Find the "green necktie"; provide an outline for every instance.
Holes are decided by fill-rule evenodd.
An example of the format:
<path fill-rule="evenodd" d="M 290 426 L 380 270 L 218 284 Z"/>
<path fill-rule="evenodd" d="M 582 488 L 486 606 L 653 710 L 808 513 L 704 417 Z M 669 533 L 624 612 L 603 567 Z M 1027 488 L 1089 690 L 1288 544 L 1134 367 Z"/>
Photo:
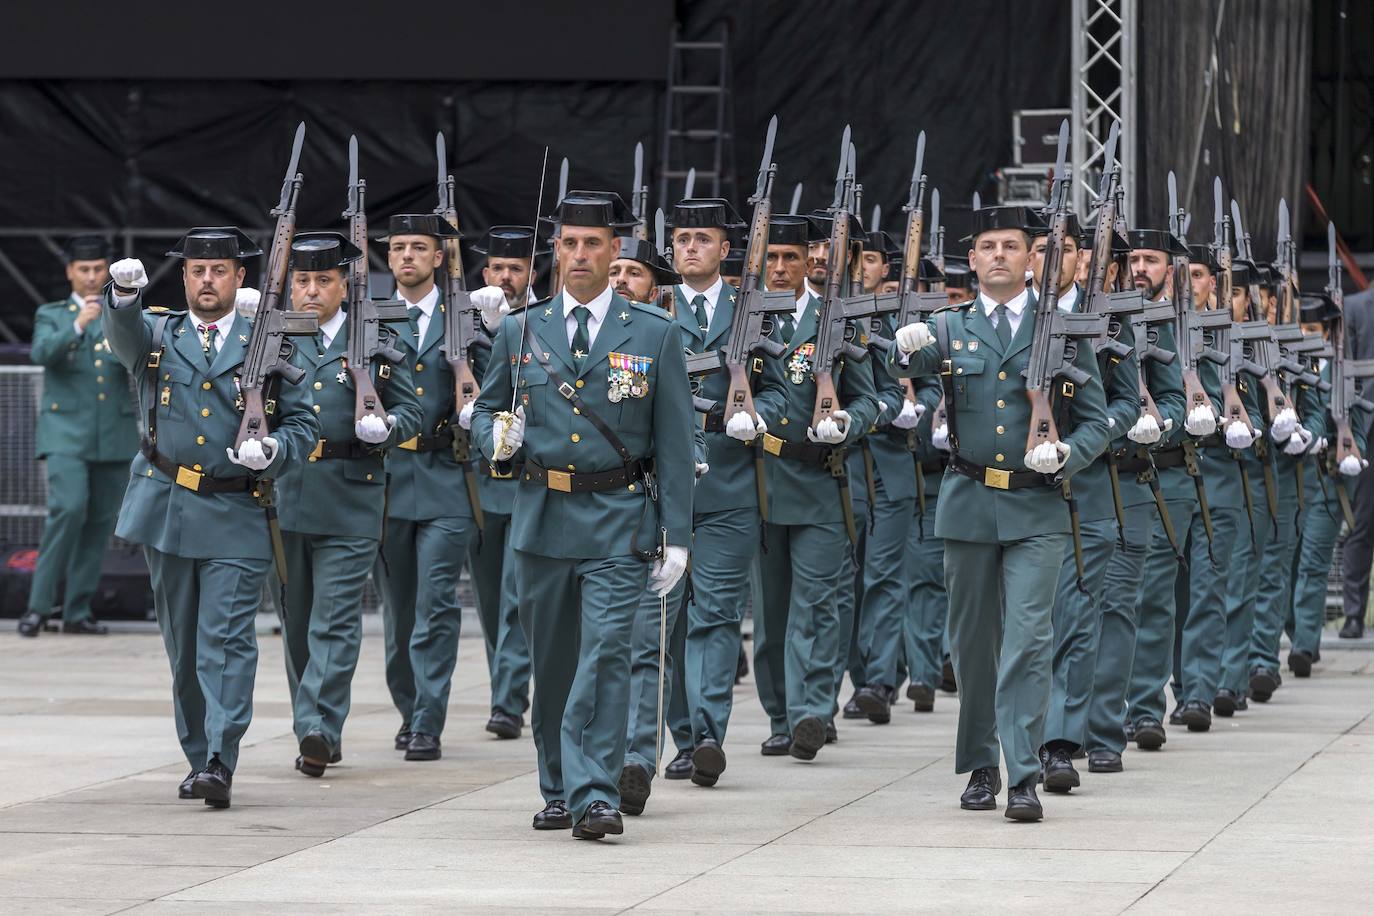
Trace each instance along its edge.
<path fill-rule="evenodd" d="M 572 348 L 574 359 L 584 359 L 590 350 L 588 321 L 590 317 L 590 312 L 588 308 L 578 305 L 573 310 L 573 315 L 577 323 L 577 327 L 572 339 Z"/>
<path fill-rule="evenodd" d="M 201 327 L 201 334 L 203 351 L 207 365 L 212 364 L 216 355 L 215 344 L 218 330 L 217 325 L 212 323 Z"/>
<path fill-rule="evenodd" d="M 706 300 L 703 294 L 698 294 L 692 301 L 692 305 L 694 310 L 696 319 L 703 336 L 709 331 L 709 319 L 705 308 Z"/>
<path fill-rule="evenodd" d="M 994 311 L 996 318 L 995 330 L 1004 353 L 1008 348 L 1012 339 L 1012 332 L 1009 323 L 1009 316 L 1006 304 L 998 304 Z"/>
<path fill-rule="evenodd" d="M 794 316 L 789 313 L 782 318 L 781 322 L 781 326 L 784 344 L 789 344 L 795 332 L 795 325 Z"/>
<path fill-rule="evenodd" d="M 408 313 L 410 319 L 415 325 L 414 333 L 418 344 L 420 335 L 418 325 L 419 320 L 422 313 L 421 309 L 417 306 L 409 306 Z"/>

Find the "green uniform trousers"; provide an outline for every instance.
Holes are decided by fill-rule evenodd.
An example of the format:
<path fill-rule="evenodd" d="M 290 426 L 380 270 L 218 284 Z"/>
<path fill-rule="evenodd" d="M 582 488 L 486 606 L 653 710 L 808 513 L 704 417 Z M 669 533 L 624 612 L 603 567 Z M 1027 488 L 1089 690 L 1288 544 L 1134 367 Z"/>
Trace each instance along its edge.
<path fill-rule="evenodd" d="M 760 697 L 774 734 L 789 734 L 798 721 L 810 715 L 829 721 L 835 707 L 835 673 L 841 643 L 838 596 L 845 569 L 848 539 L 843 522 L 798 525 L 764 524 L 766 549 L 759 555 L 763 597 L 762 612 L 755 615 L 755 675 Z"/>
<path fill-rule="evenodd" d="M 413 732 L 438 736 L 443 732 L 460 631 L 461 611 L 457 596 L 458 580 L 469 543 L 476 535 L 475 521 L 471 518 L 455 516 L 418 521 L 387 519 L 383 544 L 374 574 L 384 598 L 384 632 L 387 686 L 405 725 Z"/>
<path fill-rule="evenodd" d="M 875 479 L 875 501 L 871 504 L 863 499 L 864 515 L 859 514 L 860 500 L 854 500 L 856 519 L 867 523 L 854 550 L 854 589 L 841 589 L 841 631 L 843 642 L 841 656 L 846 662 L 855 686 L 880 685 L 895 689 L 899 682 L 898 669 L 903 650 L 903 625 L 907 616 L 911 590 L 909 570 L 905 563 L 908 537 L 914 524 L 916 509 L 916 498 L 894 499 L 888 498 L 880 476 Z M 836 676 L 837 697 L 845 669 L 837 665 Z M 853 619 L 847 628 L 844 621 L 846 611 Z"/>
<path fill-rule="evenodd" d="M 63 589 L 63 623 L 78 623 L 92 618 L 91 599 L 98 586 L 102 561 L 115 527 L 123 496 L 129 480 L 128 460 L 91 462 L 72 456 L 51 454 L 46 457 L 47 495 L 47 518 L 40 543 L 27 609 L 46 618 L 52 611 L 59 587 Z"/>
<path fill-rule="evenodd" d="M 1238 657 L 1226 667 L 1227 680 L 1223 685 L 1242 692 L 1248 684 L 1248 671 L 1254 667 L 1261 666 L 1275 671 L 1279 669 L 1280 640 L 1292 607 L 1292 576 L 1294 571 L 1299 515 L 1296 490 L 1291 485 L 1293 473 L 1289 470 L 1279 475 L 1277 534 L 1270 526 L 1270 536 L 1260 558 L 1252 626 Z M 1267 521 L 1266 511 L 1257 514 Z"/>
<path fill-rule="evenodd" d="M 1302 525 L 1296 577 L 1293 592 L 1293 626 L 1291 636 L 1292 648 L 1316 655 L 1321 646 L 1321 635 L 1325 622 L 1327 586 L 1335 545 L 1343 525 L 1343 517 L 1333 486 L 1345 485 L 1353 500 L 1354 485 L 1334 482 L 1329 478 L 1325 482 L 1329 498 L 1312 497 Z M 1309 474 L 1307 479 L 1310 483 L 1315 477 Z"/>
<path fill-rule="evenodd" d="M 283 543 L 287 569 L 286 614 L 282 622 L 283 647 L 288 684 L 292 699 L 294 730 L 298 741 L 311 731 L 321 731 L 337 748 L 351 703 L 351 683 L 360 651 L 362 636 L 362 600 L 367 578 L 375 562 L 379 543 L 375 538 L 306 534 L 283 532 Z"/>
<path fill-rule="evenodd" d="M 935 500 L 928 496 L 926 512 L 914 518 L 906 539 L 906 566 L 910 593 L 903 629 L 905 662 L 911 682 L 936 689 L 942 680 L 948 601 L 944 580 L 944 541 L 934 535 L 935 521 Z"/>
<path fill-rule="evenodd" d="M 1147 504 L 1124 508 L 1123 545 L 1118 543 L 1107 566 L 1098 615 L 1097 653 L 1093 669 L 1093 681 L 1087 709 L 1085 749 L 1089 751 L 1110 750 L 1120 755 L 1125 749 L 1126 694 L 1131 675 L 1137 635 L 1137 615 L 1142 592 L 1146 586 L 1143 577 L 1147 555 L 1156 535 L 1171 552 L 1155 505 Z"/>
<path fill-rule="evenodd" d="M 1008 785 L 1022 785 L 1040 773 L 1039 755 L 1050 696 L 1053 643 L 1052 616 L 1055 590 L 1069 536 L 1055 532 L 1004 543 L 980 543 L 945 539 L 945 583 L 949 598 L 949 634 L 952 660 L 960 695 L 955 764 L 957 774 L 987 767 L 997 768 L 1004 753 L 1008 767 Z"/>
<path fill-rule="evenodd" d="M 253 692 L 258 654 L 254 625 L 269 561 L 264 559 L 186 559 L 145 545 L 144 554 L 150 570 L 157 619 L 172 669 L 174 713 L 181 748 L 192 768 L 200 771 L 216 754 L 231 772 L 236 768 L 239 744 L 251 721 Z"/>
<path fill-rule="evenodd" d="M 652 777 L 656 770 L 659 739 L 655 735 L 658 719 L 658 693 L 660 626 L 666 626 L 666 641 L 663 703 L 664 729 L 670 734 L 662 738 L 661 750 L 668 750 L 670 737 L 676 745 L 676 736 L 672 734 L 671 710 L 675 700 L 679 710 L 686 708 L 681 699 L 682 687 L 681 666 L 685 627 L 686 575 L 667 596 L 665 620 L 661 621 L 666 607 L 651 589 L 646 589 L 636 610 L 631 639 L 629 701 L 625 763 L 638 765 Z"/>
<path fill-rule="evenodd" d="M 1190 576 L 1177 578 L 1175 588 L 1177 607 L 1187 606 L 1187 617 L 1176 616 L 1175 698 L 1177 703 L 1198 701 L 1210 707 L 1222 682 L 1223 660 L 1228 638 L 1228 599 L 1234 571 L 1243 564 L 1253 569 L 1254 548 L 1250 547 L 1249 524 L 1244 508 L 1212 507 L 1213 536 L 1212 549 L 1217 562 L 1209 571 L 1206 564 L 1206 536 L 1199 511 L 1190 534 Z M 1257 539 L 1263 536 L 1257 523 Z M 1209 572 L 1199 577 L 1198 569 Z M 1250 556 L 1243 556 L 1248 547 Z"/>
<path fill-rule="evenodd" d="M 514 575 L 512 553 L 508 536 L 511 517 L 507 514 L 485 512 L 482 533 L 470 542 L 468 556 L 477 611 L 482 628 L 490 674 L 491 708 L 519 718 L 529 706 L 530 663 L 528 649 L 518 619 L 517 581 Z"/>
<path fill-rule="evenodd" d="M 1080 522 L 1084 569 L 1081 591 L 1079 587 L 1076 563 L 1071 541 L 1060 571 L 1053 615 L 1054 640 L 1051 697 L 1044 733 L 1046 746 L 1058 741 L 1080 749 L 1086 742 L 1088 709 L 1096 670 L 1103 599 L 1108 569 L 1117 546 L 1118 528 L 1115 519 Z"/>
<path fill-rule="evenodd" d="M 530 648 L 534 682 L 530 724 L 537 752 L 541 794 L 546 801 L 565 800 L 576 823 L 581 819 L 592 802 L 600 800 L 619 807 L 618 780 L 626 758 L 626 738 L 629 709 L 632 634 L 647 584 L 650 565 L 630 555 L 595 559 L 551 558 L 516 549 L 513 555 L 519 583 L 520 622 Z"/>
<path fill-rule="evenodd" d="M 1239 529 L 1225 574 L 1226 586 L 1224 595 L 1225 619 L 1225 633 L 1218 687 L 1225 687 L 1242 694 L 1248 685 L 1249 657 L 1254 628 L 1259 618 L 1259 589 L 1263 566 L 1270 556 L 1273 524 L 1266 507 L 1262 483 L 1254 478 L 1259 474 L 1258 469 L 1252 469 L 1250 487 L 1254 504 L 1254 517 L 1252 525 L 1242 509 L 1239 519 Z M 1197 697 L 1210 704 L 1211 700 Z M 1286 568 L 1282 577 L 1287 578 Z"/>
<path fill-rule="evenodd" d="M 845 567 L 841 586 L 837 595 L 837 610 L 839 618 L 840 644 L 835 667 L 835 706 L 830 716 L 839 711 L 839 703 L 845 672 L 850 672 L 852 688 L 856 690 L 867 683 L 862 668 L 860 645 L 861 641 L 860 630 L 862 624 L 859 609 L 863 592 L 863 563 L 868 539 L 872 529 L 872 505 L 864 493 L 859 496 L 859 492 L 851 492 L 851 505 L 856 531 L 856 540 L 847 544 Z"/>

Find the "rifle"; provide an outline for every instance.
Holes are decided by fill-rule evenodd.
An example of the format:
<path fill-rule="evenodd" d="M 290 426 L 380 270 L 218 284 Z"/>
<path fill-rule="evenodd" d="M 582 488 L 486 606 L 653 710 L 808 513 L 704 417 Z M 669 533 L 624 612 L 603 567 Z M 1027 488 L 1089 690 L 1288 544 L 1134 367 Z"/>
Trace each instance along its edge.
<path fill-rule="evenodd" d="M 940 222 L 940 190 L 936 188 L 931 191 L 931 225 L 935 228 L 931 234 L 928 252 L 928 258 L 940 275 L 940 279 L 935 282 L 944 290 L 945 252 L 945 228 Z"/>
<path fill-rule="evenodd" d="M 1276 258 L 1281 280 L 1278 300 L 1277 317 L 1280 326 L 1297 320 L 1297 299 L 1298 285 L 1296 265 L 1296 244 L 1291 236 L 1289 213 L 1285 198 L 1281 199 L 1279 204 Z"/>
<path fill-rule="evenodd" d="M 1221 179 L 1218 175 L 1214 180 L 1214 228 L 1213 241 L 1209 244 L 1219 269 L 1219 274 L 1217 287 L 1218 309 L 1230 312 L 1232 307 L 1233 285 L 1231 239 L 1232 222 L 1223 209 L 1223 195 Z"/>
<path fill-rule="evenodd" d="M 1374 411 L 1374 405 L 1359 396 L 1355 383 L 1356 378 L 1374 376 L 1374 361 L 1368 360 L 1357 361 L 1348 360 L 1346 353 L 1343 309 L 1342 270 L 1337 254 L 1334 223 L 1328 223 L 1328 281 L 1325 291 L 1337 314 L 1333 321 L 1332 334 L 1330 414 L 1336 433 L 1333 452 L 1328 446 L 1329 463 L 1334 469 L 1347 457 L 1363 458 L 1352 434 L 1349 411 L 1353 407 Z"/>
<path fill-rule="evenodd" d="M 454 415 L 459 414 L 466 406 L 475 402 L 479 389 L 471 361 L 471 350 L 475 347 L 490 348 L 491 342 L 482 327 L 479 308 L 473 304 L 467 290 L 462 263 L 460 230 L 454 194 L 455 180 L 447 168 L 446 146 L 443 132 L 436 134 L 437 177 L 436 184 L 438 201 L 434 212 L 453 227 L 456 236 L 443 240 L 445 254 L 444 355 L 454 377 L 455 390 Z M 484 522 L 475 476 L 466 465 L 472 458 L 469 432 L 454 422 L 449 424 L 453 435 L 453 456 L 464 468 L 464 480 L 477 527 L 482 530 Z"/>
<path fill-rule="evenodd" d="M 1026 449 L 1028 453 L 1041 444 L 1056 442 L 1060 439 L 1053 413 L 1052 399 L 1058 378 L 1066 380 L 1065 389 L 1088 384 L 1093 377 L 1074 365 L 1079 340 L 1100 338 L 1106 329 L 1107 319 L 1105 315 L 1086 313 L 1066 314 L 1057 307 L 1059 278 L 1068 226 L 1070 180 L 1066 164 L 1068 137 L 1068 120 L 1063 120 L 1060 128 L 1056 171 L 1049 204 L 1050 228 L 1044 256 L 1042 276 L 1036 306 L 1034 334 L 1025 375 L 1031 414 Z"/>
<path fill-rule="evenodd" d="M 634 238 L 641 240 L 648 240 L 647 202 L 648 196 L 648 185 L 643 183 L 643 143 L 637 141 L 634 156 L 634 175 L 630 202 L 635 224 L 632 234 Z"/>
<path fill-rule="evenodd" d="M 399 300 L 377 302 L 370 297 L 368 260 L 366 254 L 368 240 L 365 207 L 366 182 L 359 177 L 357 136 L 350 136 L 349 147 L 348 205 L 342 215 L 349 225 L 350 241 L 365 255 L 351 263 L 349 269 L 348 342 L 345 363 L 355 389 L 355 422 L 370 414 L 386 421 L 386 412 L 372 379 L 371 363 L 378 358 L 388 364 L 399 364 L 405 357 L 394 345 L 397 333 L 382 322 L 408 322 L 408 306 Z M 385 376 L 391 371 L 384 365 L 379 371 Z"/>
<path fill-rule="evenodd" d="M 1252 319 L 1265 317 L 1261 312 L 1261 292 L 1257 270 L 1258 264 L 1254 258 L 1250 234 L 1245 231 L 1238 202 L 1232 197 L 1231 204 L 1231 211 L 1237 255 L 1253 266 L 1246 287 L 1250 303 L 1247 316 Z"/>
<path fill-rule="evenodd" d="M 285 310 L 285 291 L 291 242 L 295 231 L 297 198 L 304 178 L 297 170 L 306 128 L 302 121 L 297 129 L 278 204 L 269 212 L 277 219 L 265 272 L 262 295 L 250 332 L 240 376 L 243 415 L 234 445 L 235 453 L 248 438 L 261 439 L 271 431 L 270 419 L 276 409 L 275 392 L 282 379 L 291 384 L 299 384 L 304 378 L 305 372 L 289 361 L 295 349 L 285 337 L 313 335 L 319 329 L 315 313 Z M 263 481 L 259 491 L 264 505 L 271 504 L 270 483 Z"/>
<path fill-rule="evenodd" d="M 1201 406 L 1209 407 L 1215 417 L 1215 408 L 1200 379 L 1199 360 L 1204 359 L 1217 364 L 1225 363 L 1230 356 L 1205 345 L 1205 336 L 1199 323 L 1203 315 L 1196 310 L 1189 271 L 1188 254 L 1176 253 L 1171 258 L 1174 288 L 1172 297 L 1176 315 L 1176 341 L 1187 405 L 1184 416 Z M 1186 228 L 1188 221 L 1186 211 L 1179 205 L 1175 175 L 1171 170 L 1168 175 L 1170 233 L 1180 242 L 1180 251 L 1186 251 Z"/>
<path fill-rule="evenodd" d="M 551 248 L 548 294 L 546 298 L 551 298 L 559 293 L 561 288 L 561 281 L 557 239 L 555 238 Z M 557 211 L 558 207 L 566 195 L 568 187 L 569 169 L 569 160 L 565 156 L 561 162 L 560 166 L 558 192 L 553 213 Z M 536 230 L 539 222 L 536 220 Z"/>
<path fill-rule="evenodd" d="M 1119 133 L 1119 123 L 1113 122 L 1105 149 L 1103 171 L 1098 197 L 1100 204 L 1095 225 L 1091 259 L 1085 292 L 1087 298 L 1082 311 L 1107 316 L 1106 329 L 1093 345 L 1102 370 L 1104 386 L 1111 377 L 1110 370 L 1132 354 L 1132 348 L 1119 340 L 1122 328 L 1131 322 L 1130 316 L 1141 312 L 1145 306 L 1143 294 L 1133 289 L 1114 292 L 1108 288 L 1108 273 L 1113 260 L 1113 236 L 1117 231 L 1120 198 L 1118 194 L 1120 167 L 1114 163 Z"/>
<path fill-rule="evenodd" d="M 1243 356 L 1231 318 L 1233 283 L 1231 241 L 1232 222 L 1224 209 L 1221 179 L 1217 176 L 1214 181 L 1214 236 L 1209 246 L 1219 267 L 1217 312 L 1227 315 L 1228 321 L 1225 327 L 1219 324 L 1214 327 L 1212 335 L 1216 349 L 1232 357 L 1219 364 L 1223 410 L 1222 426 L 1236 422 L 1242 423 L 1251 436 L 1255 436 L 1255 430 L 1238 392 L 1237 382 Z M 1245 369 L 1253 374 L 1256 367 L 1252 364 Z"/>
<path fill-rule="evenodd" d="M 1130 314 L 1130 322 L 1134 338 L 1134 352 L 1137 360 L 1138 392 L 1140 407 L 1140 417 L 1151 416 L 1162 429 L 1165 422 L 1146 383 L 1146 361 L 1169 365 L 1177 358 L 1175 353 L 1158 346 L 1158 327 L 1175 321 L 1174 307 L 1168 303 L 1151 303 Z"/>

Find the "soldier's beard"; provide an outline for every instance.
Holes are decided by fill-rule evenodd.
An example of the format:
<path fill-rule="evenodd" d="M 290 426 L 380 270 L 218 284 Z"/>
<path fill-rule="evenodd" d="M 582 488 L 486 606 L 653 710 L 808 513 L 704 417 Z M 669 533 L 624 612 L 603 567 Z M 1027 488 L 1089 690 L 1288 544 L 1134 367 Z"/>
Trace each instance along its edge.
<path fill-rule="evenodd" d="M 1165 282 L 1163 281 L 1156 285 L 1150 285 L 1148 275 L 1137 274 L 1133 279 L 1137 286 L 1144 284 L 1142 287 L 1147 301 L 1157 301 L 1164 290 Z"/>

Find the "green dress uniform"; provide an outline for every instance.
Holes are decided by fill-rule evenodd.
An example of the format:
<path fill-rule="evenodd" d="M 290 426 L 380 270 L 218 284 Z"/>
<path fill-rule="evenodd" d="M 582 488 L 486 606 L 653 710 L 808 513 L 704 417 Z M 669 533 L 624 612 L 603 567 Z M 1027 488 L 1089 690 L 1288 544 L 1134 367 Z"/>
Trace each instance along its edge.
<path fill-rule="evenodd" d="M 927 408 L 916 428 L 918 447 L 914 457 L 918 465 L 918 497 L 915 508 L 916 516 L 906 538 L 906 566 L 910 588 L 906 617 L 903 623 L 904 659 L 911 685 L 926 688 L 932 698 L 942 679 L 948 600 L 944 583 L 944 541 L 935 535 L 935 522 L 942 479 L 948 464 L 949 451 L 932 445 L 933 425 L 942 390 L 935 377 L 915 380 L 918 402 Z"/>
<path fill-rule="evenodd" d="M 947 403 L 954 450 L 941 490 L 934 534 L 944 540 L 950 647 L 961 699 L 955 761 L 956 773 L 998 767 L 1001 754 L 1007 756 L 1009 786 L 1033 785 L 1040 770 L 1039 755 L 1051 692 L 1052 614 L 1056 585 L 1071 532 L 1070 515 L 1057 479 L 1074 477 L 1100 454 L 1108 442 L 1106 403 L 1091 347 L 1079 347 L 1075 363 L 1093 379 L 1077 388 L 1067 408 L 1069 456 L 1063 470 L 1052 478 L 1023 470 L 1030 411 L 1022 372 L 1027 368 L 1036 322 L 1035 297 L 1027 291 L 1018 329 L 1004 345 L 985 310 L 982 298 L 940 312 L 929 321 L 937 341 L 911 355 L 905 366 L 896 347 L 889 356 L 889 370 L 901 377 L 935 375 L 947 359 L 952 403 Z M 1033 485 L 1010 488 L 1012 474 L 1031 474 Z M 948 352 L 942 352 L 940 323 L 947 323 Z M 968 473 L 977 473 L 978 480 L 957 471 L 962 462 Z"/>
<path fill-rule="evenodd" d="M 444 356 L 444 302 L 437 296 L 423 339 L 419 335 L 420 308 L 412 305 L 410 330 L 397 341 L 407 356 L 422 411 L 419 434 L 398 444 L 388 457 L 387 515 L 381 549 L 374 573 L 384 599 L 384 629 L 387 686 L 402 720 L 402 731 L 439 738 L 444 727 L 459 638 L 461 611 L 457 595 L 458 581 L 470 542 L 479 534 L 464 477 L 474 471 L 454 458 L 455 382 Z"/>
<path fill-rule="evenodd" d="M 320 333 L 296 346 L 313 398 L 321 437 L 305 459 L 284 473 L 276 488 L 287 568 L 283 647 L 297 740 L 312 732 L 321 732 L 331 748 L 337 749 L 350 704 L 351 683 L 361 646 L 363 590 L 376 559 L 383 526 L 386 497 L 386 450 L 416 434 L 421 421 L 421 409 L 407 365 L 374 363 L 371 373 L 385 411 L 397 420 L 387 440 L 375 446 L 361 442 L 355 435 L 355 389 L 345 364 L 350 329 L 343 311 L 337 313 L 342 322 L 326 349 Z"/>
<path fill-rule="evenodd" d="M 35 440 L 36 456 L 46 464 L 48 515 L 39 548 L 27 608 L 45 619 L 51 613 L 60 587 L 63 591 L 63 623 L 69 626 L 92 620 L 91 600 L 99 581 L 101 563 L 114 528 L 128 472 L 128 463 L 138 448 L 138 432 L 128 374 L 113 356 L 99 317 L 78 332 L 75 322 L 81 303 L 74 297 L 41 305 L 36 313 L 30 359 L 44 369 Z"/>
<path fill-rule="evenodd" d="M 151 574 L 157 617 L 172 668 L 174 708 L 180 744 L 193 769 L 202 770 L 216 755 L 231 772 L 236 766 L 240 741 L 250 722 L 257 655 L 254 625 L 272 552 L 266 516 L 253 493 L 257 478 L 275 479 L 311 452 L 320 430 L 306 387 L 283 384 L 277 394 L 273 431 L 278 447 L 268 467 L 256 475 L 227 459 L 226 448 L 233 446 L 239 429 L 238 379 L 251 329 L 251 321 L 232 312 L 218 320 L 219 348 L 207 353 L 191 316 L 184 312 L 141 311 L 141 294 L 121 303 L 111 285 L 106 288 L 104 327 L 113 354 L 138 380 L 140 405 L 156 435 L 133 460 L 116 535 L 143 546 Z M 175 477 L 160 469 L 167 461 L 177 466 Z"/>
<path fill-rule="evenodd" d="M 692 409 L 680 337 L 665 311 L 611 295 L 600 325 L 592 336 L 589 316 L 574 312 L 562 293 L 525 311 L 528 327 L 508 316 L 494 341 L 491 364 L 473 415 L 472 433 L 489 460 L 493 460 L 493 414 L 509 410 L 513 400 L 524 409 L 524 462 L 510 530 L 520 606 L 520 618 L 530 649 L 535 681 L 531 725 L 538 755 L 541 791 L 546 802 L 565 801 L 575 824 L 595 801 L 619 805 L 618 781 L 624 764 L 629 700 L 632 632 L 651 564 L 636 552 L 660 545 L 690 546 L 693 478 Z M 575 355 L 565 326 L 569 315 L 579 320 L 578 336 L 586 333 L 590 348 Z M 614 432 L 630 456 L 626 460 L 589 419 L 594 414 Z M 653 500 L 643 472 L 652 464 L 658 499 Z"/>
<path fill-rule="evenodd" d="M 520 466 L 517 458 L 513 476 L 493 476 L 493 466 L 482 458 L 478 463 L 478 490 L 484 521 L 481 534 L 470 543 L 468 559 L 477 611 L 482 628 L 490 677 L 491 707 L 518 719 L 529 706 L 530 661 L 528 649 L 518 619 L 518 599 L 509 534 Z"/>
<path fill-rule="evenodd" d="M 835 363 L 836 386 L 841 406 L 851 415 L 844 442 L 836 447 L 809 442 L 807 432 L 815 405 L 816 389 L 813 373 L 820 301 L 809 293 L 799 322 L 788 314 L 774 334 L 787 348 L 778 359 L 764 359 L 764 386 L 755 398 L 756 411 L 769 427 L 764 439 L 768 507 L 760 559 L 763 606 L 755 609 L 754 666 L 760 701 L 769 717 L 772 735 L 790 735 L 803 719 L 818 718 L 822 724 L 831 720 L 835 707 L 836 679 L 842 641 L 838 602 L 846 567 L 849 541 L 844 518 L 843 492 L 826 464 L 833 452 L 854 445 L 878 418 L 878 403 L 871 368 L 842 359 Z"/>

